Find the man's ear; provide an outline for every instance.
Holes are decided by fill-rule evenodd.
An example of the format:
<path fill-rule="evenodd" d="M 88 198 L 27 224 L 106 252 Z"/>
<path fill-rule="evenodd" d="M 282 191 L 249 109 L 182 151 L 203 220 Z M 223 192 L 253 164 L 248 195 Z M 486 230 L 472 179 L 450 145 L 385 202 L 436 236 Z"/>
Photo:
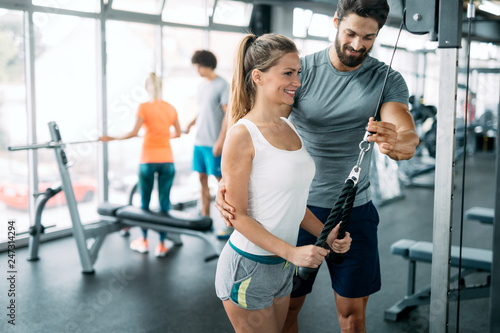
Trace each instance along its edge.
<path fill-rule="evenodd" d="M 255 68 L 252 72 L 252 78 L 254 82 L 258 85 L 262 85 L 263 77 L 262 72 L 260 70 L 256 69 Z"/>
<path fill-rule="evenodd" d="M 333 21 L 335 28 L 339 29 L 338 28 L 339 20 L 338 16 L 337 11 L 336 11 L 333 18 Z"/>

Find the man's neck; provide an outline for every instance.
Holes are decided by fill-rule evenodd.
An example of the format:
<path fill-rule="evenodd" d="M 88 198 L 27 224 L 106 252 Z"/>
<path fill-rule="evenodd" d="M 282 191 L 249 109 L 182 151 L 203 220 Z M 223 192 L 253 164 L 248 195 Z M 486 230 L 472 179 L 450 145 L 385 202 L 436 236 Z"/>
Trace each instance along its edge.
<path fill-rule="evenodd" d="M 335 48 L 335 45 L 331 45 L 328 51 L 329 59 L 331 63 L 335 69 L 341 72 L 346 72 L 353 71 L 359 68 L 362 64 L 362 63 L 359 65 L 355 67 L 349 67 L 343 64 L 340 60 L 337 54 L 337 52 Z"/>
<path fill-rule="evenodd" d="M 208 73 L 205 77 L 207 80 L 211 81 L 215 80 L 218 76 L 213 70 L 212 72 Z"/>

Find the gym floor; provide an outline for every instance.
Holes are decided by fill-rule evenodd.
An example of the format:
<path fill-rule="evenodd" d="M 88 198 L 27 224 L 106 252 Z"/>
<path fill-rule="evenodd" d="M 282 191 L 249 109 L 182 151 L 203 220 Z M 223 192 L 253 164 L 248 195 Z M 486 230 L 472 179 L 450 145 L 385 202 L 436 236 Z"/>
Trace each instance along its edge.
<path fill-rule="evenodd" d="M 166 258 L 156 258 L 153 253 L 141 254 L 129 250 L 129 242 L 140 234 L 138 228 L 132 228 L 130 237 L 125 238 L 116 233 L 108 235 L 99 253 L 93 276 L 82 274 L 76 247 L 73 238 L 65 238 L 41 244 L 39 262 L 26 262 L 27 248 L 16 249 L 18 272 L 16 283 L 16 326 L 9 325 L 6 318 L 7 270 L 7 252 L 0 253 L 0 267 L 5 274 L 0 279 L 1 307 L 0 332 L 228 332 L 233 331 L 222 306 L 214 291 L 215 260 L 205 264 L 204 257 L 211 251 L 204 242 L 196 238 L 181 236 L 185 245 L 173 248 Z M 404 198 L 378 207 L 381 221 L 379 228 L 379 249 L 381 258 L 382 290 L 371 296 L 368 303 L 366 323 L 368 332 L 427 332 L 429 327 L 429 305 L 420 306 L 398 322 L 384 321 L 384 311 L 403 297 L 407 287 L 408 264 L 402 257 L 390 255 L 390 244 L 402 238 L 432 241 L 433 189 L 418 187 L 405 187 Z M 321 267 L 313 292 L 307 299 L 300 316 L 300 333 L 340 332 L 327 270 Z M 493 154 L 477 154 L 467 159 L 466 178 L 465 209 L 475 206 L 494 207 L 494 193 L 495 159 Z M 460 301 L 460 332 L 487 332 L 489 317 L 489 298 Z M 463 246 L 491 249 L 492 226 L 473 221 L 464 220 Z M 455 174 L 453 245 L 459 244 L 459 229 L 461 209 L 462 163 L 458 161 Z M 430 283 L 431 265 L 421 262 L 417 267 L 417 290 Z M 449 302 L 449 332 L 456 331 L 457 302 Z M 150 248 L 154 250 L 157 240 L 156 233 L 151 232 Z M 213 208 L 215 228 L 223 224 Z M 485 281 L 486 275 L 472 277 L 472 283 Z"/>

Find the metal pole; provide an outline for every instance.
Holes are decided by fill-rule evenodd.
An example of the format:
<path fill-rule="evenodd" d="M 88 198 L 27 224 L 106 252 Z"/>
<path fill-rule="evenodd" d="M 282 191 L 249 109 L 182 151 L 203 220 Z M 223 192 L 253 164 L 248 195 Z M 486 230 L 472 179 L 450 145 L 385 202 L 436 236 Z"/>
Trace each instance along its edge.
<path fill-rule="evenodd" d="M 163 68 L 163 55 L 162 40 L 163 36 L 162 32 L 162 28 L 161 26 L 157 26 L 155 30 L 155 71 L 162 81 L 163 81 L 164 77 Z"/>
<path fill-rule="evenodd" d="M 25 38 L 24 42 L 25 52 L 25 60 L 26 96 L 27 118 L 27 142 L 33 143 L 37 143 L 36 118 L 36 105 L 35 82 L 35 50 L 33 20 L 33 12 L 31 8 L 24 14 L 24 34 Z M 38 193 L 38 177 L 37 166 L 38 162 L 36 149 L 28 151 L 29 183 L 29 193 Z M 35 210 L 35 200 L 34 196 L 29 196 L 29 212 L 31 223 L 34 226 L 34 218 L 33 213 Z"/>
<path fill-rule="evenodd" d="M 108 9 L 111 5 L 111 0 L 106 6 L 102 0 L 101 3 L 101 15 L 99 21 L 100 32 L 98 35 L 99 46 L 97 52 L 100 61 L 97 61 L 98 70 L 97 85 L 98 100 L 102 101 L 97 107 L 98 126 L 100 134 L 107 135 L 107 129 L 108 119 L 107 114 L 107 71 L 106 67 L 107 63 L 106 40 L 106 24 Z M 98 163 L 97 173 L 99 188 L 99 202 L 108 202 L 108 185 L 109 181 L 108 176 L 108 143 L 104 143 L 101 145 L 97 145 Z"/>
<path fill-rule="evenodd" d="M 451 232 L 452 221 L 454 165 L 455 147 L 456 105 L 458 62 L 458 48 L 438 49 L 440 60 L 440 79 L 439 90 L 440 94 L 438 106 L 437 121 L 437 142 L 435 175 L 434 211 L 433 234 L 433 249 L 431 283 L 430 324 L 430 333 L 442 333 L 447 331 L 448 323 L 448 298 L 450 270 Z"/>
<path fill-rule="evenodd" d="M 61 146 L 56 146 L 54 150 L 60 173 L 63 189 L 70 214 L 72 225 L 73 235 L 76 242 L 81 262 L 83 273 L 94 273 L 93 265 L 93 261 L 89 254 L 84 230 L 80 218 L 74 193 L 68 169 L 66 156 L 64 151 Z M 50 122 L 48 123 L 52 141 L 56 142 L 60 142 L 61 140 L 59 129 L 55 122 Z"/>
<path fill-rule="evenodd" d="M 496 180 L 495 203 L 494 211 L 495 210 L 493 230 L 493 247 L 492 268 L 490 298 L 490 333 L 500 333 L 500 318 L 498 315 L 500 312 L 500 241 L 500 139 L 497 133 L 496 144 Z M 498 111 L 497 115 L 500 115 L 500 95 L 499 98 Z M 500 117 L 497 116 L 498 124 L 498 128 L 500 128 Z"/>

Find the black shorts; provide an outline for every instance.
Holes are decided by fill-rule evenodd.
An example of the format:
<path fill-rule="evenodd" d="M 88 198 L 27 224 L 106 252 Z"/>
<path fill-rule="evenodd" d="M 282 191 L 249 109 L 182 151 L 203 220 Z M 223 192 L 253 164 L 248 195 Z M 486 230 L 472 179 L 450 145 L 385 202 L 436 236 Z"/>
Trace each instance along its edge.
<path fill-rule="evenodd" d="M 367 204 L 353 208 L 351 212 L 351 217 L 349 225 L 347 229 L 352 239 L 350 250 L 346 254 L 343 264 L 332 264 L 327 261 L 332 283 L 332 287 L 336 293 L 343 297 L 352 298 L 358 298 L 370 295 L 380 290 L 381 284 L 380 264 L 379 260 L 377 234 L 379 219 L 378 213 L 372 202 L 368 202 Z M 301 297 L 311 292 L 314 281 L 314 278 L 306 280 L 301 279 L 299 276 L 295 275 L 291 297 Z M 297 246 L 314 244 L 317 238 L 301 228 L 300 231 Z M 312 206 L 307 206 L 315 216 L 324 223 L 327 219 L 330 213 L 331 209 Z"/>

